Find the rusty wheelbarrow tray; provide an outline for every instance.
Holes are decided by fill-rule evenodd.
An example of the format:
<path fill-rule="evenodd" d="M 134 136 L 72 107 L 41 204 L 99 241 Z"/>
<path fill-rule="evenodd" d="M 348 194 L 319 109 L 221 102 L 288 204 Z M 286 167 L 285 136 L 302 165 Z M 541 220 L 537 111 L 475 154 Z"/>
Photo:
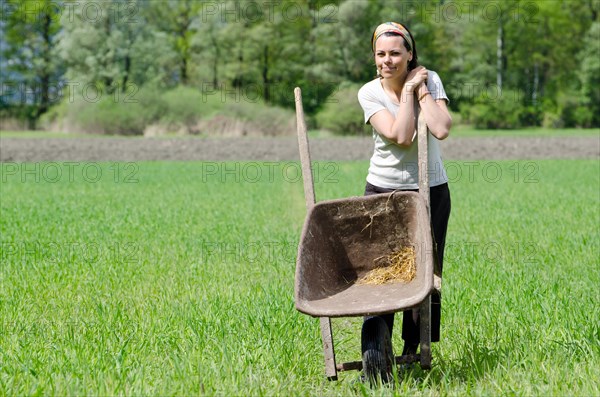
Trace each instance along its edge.
<path fill-rule="evenodd" d="M 309 150 L 300 89 L 296 87 L 295 92 L 299 150 L 301 161 L 307 212 L 298 249 L 295 280 L 295 302 L 297 310 L 320 319 L 325 361 L 326 376 L 331 380 L 336 380 L 338 371 L 363 369 L 363 361 L 336 364 L 330 317 L 364 316 L 383 314 L 412 309 L 420 310 L 420 354 L 415 354 L 395 357 L 395 363 L 419 362 L 422 368 L 429 369 L 431 365 L 430 300 L 434 288 L 435 244 L 432 237 L 429 210 L 429 183 L 427 175 L 427 128 L 423 120 L 418 122 L 419 166 L 419 192 L 401 192 L 323 201 L 315 204 L 315 199 Z M 393 283 L 378 285 L 359 284 L 355 282 L 375 267 L 375 259 L 407 246 L 414 247 L 416 256 L 416 277 L 408 283 Z"/>

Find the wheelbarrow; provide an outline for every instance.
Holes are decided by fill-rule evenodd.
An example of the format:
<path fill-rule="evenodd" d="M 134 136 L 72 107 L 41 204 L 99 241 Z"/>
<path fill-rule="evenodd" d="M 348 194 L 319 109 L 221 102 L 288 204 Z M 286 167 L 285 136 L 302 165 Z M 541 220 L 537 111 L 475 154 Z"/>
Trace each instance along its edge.
<path fill-rule="evenodd" d="M 431 332 L 430 327 L 431 295 L 434 290 L 434 273 L 436 273 L 437 259 L 431 228 L 429 206 L 429 183 L 427 171 L 427 127 L 422 117 L 418 122 L 419 193 L 396 191 L 391 193 L 330 200 L 315 203 L 310 154 L 300 88 L 295 88 L 295 96 L 298 142 L 307 212 L 298 249 L 295 278 L 295 306 L 300 312 L 320 319 L 326 375 L 329 380 L 337 380 L 338 371 L 361 370 L 369 377 L 379 375 L 383 378 L 390 375 L 393 365 L 418 362 L 423 369 L 431 369 Z M 410 282 L 395 282 L 378 285 L 358 283 L 361 277 L 378 266 L 377 258 L 406 246 L 414 247 L 416 274 Z M 420 353 L 394 356 L 389 332 L 385 323 L 378 315 L 418 309 L 420 317 Z M 360 361 L 336 363 L 331 317 L 369 316 L 362 326 L 362 357 Z"/>

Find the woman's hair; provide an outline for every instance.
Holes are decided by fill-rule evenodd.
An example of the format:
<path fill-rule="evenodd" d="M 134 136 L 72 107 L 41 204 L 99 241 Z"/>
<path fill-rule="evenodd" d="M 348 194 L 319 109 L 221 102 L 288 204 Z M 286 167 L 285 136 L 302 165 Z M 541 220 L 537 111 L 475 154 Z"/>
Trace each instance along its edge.
<path fill-rule="evenodd" d="M 413 48 L 411 49 L 409 44 L 408 44 L 406 39 L 400 34 L 396 32 L 386 32 L 380 35 L 386 37 L 399 37 L 403 38 L 403 42 L 405 47 L 408 51 L 412 51 L 412 58 L 408 65 L 408 71 L 412 70 L 419 66 L 417 53 L 416 44 L 411 32 L 406 28 L 405 28 L 408 33 L 413 44 Z"/>

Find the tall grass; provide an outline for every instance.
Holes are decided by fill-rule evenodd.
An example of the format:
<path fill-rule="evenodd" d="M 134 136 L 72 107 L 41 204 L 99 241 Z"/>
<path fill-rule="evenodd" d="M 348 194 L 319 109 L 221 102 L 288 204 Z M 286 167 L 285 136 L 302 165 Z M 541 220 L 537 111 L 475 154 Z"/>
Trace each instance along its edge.
<path fill-rule="evenodd" d="M 293 301 L 294 265 L 297 244 L 305 212 L 302 188 L 295 163 L 184 163 L 146 162 L 131 164 L 101 163 L 101 178 L 83 177 L 77 168 L 72 178 L 29 175 L 12 164 L 3 164 L 0 207 L 1 257 L 0 326 L 0 395 L 389 395 L 391 388 L 369 390 L 357 382 L 358 372 L 341 373 L 338 383 L 324 380 L 318 320 L 297 313 Z M 503 174 L 497 181 L 481 171 L 488 163 L 481 163 L 471 175 L 454 176 L 451 185 L 453 204 L 444 272 L 442 341 L 433 347 L 433 370 L 425 372 L 416 367 L 402 373 L 393 392 L 400 395 L 599 395 L 600 353 L 599 263 L 600 178 L 598 161 L 540 161 L 533 163 L 493 162 Z M 321 163 L 316 188 L 318 200 L 362 194 L 367 162 Z M 333 320 L 338 361 L 360 359 L 360 318 Z M 394 347 L 400 348 L 399 332 L 394 332 Z"/>

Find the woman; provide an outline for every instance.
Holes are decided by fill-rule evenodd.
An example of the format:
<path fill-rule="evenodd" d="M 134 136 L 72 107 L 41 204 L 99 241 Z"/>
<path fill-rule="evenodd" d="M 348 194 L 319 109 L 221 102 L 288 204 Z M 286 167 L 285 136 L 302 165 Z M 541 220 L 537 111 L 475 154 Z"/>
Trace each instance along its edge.
<path fill-rule="evenodd" d="M 433 234 L 436 242 L 440 272 L 443 264 L 445 238 L 450 211 L 450 195 L 438 141 L 448 137 L 451 124 L 451 119 L 447 106 L 448 99 L 439 76 L 419 65 L 413 35 L 402 24 L 387 21 L 377 27 L 372 37 L 372 46 L 378 77 L 362 87 L 357 95 L 365 116 L 365 122 L 372 125 L 375 146 L 368 173 L 365 195 L 391 192 L 395 190 L 418 191 L 418 152 L 416 136 L 417 117 L 424 117 L 430 132 L 428 139 L 431 214 Z M 418 310 L 408 310 L 403 312 L 403 326 L 402 337 L 405 342 L 403 354 L 416 354 L 419 342 Z M 432 294 L 431 331 L 432 342 L 439 341 L 440 317 L 440 298 L 438 294 Z M 387 324 L 391 335 L 395 314 L 381 315 Z"/>

